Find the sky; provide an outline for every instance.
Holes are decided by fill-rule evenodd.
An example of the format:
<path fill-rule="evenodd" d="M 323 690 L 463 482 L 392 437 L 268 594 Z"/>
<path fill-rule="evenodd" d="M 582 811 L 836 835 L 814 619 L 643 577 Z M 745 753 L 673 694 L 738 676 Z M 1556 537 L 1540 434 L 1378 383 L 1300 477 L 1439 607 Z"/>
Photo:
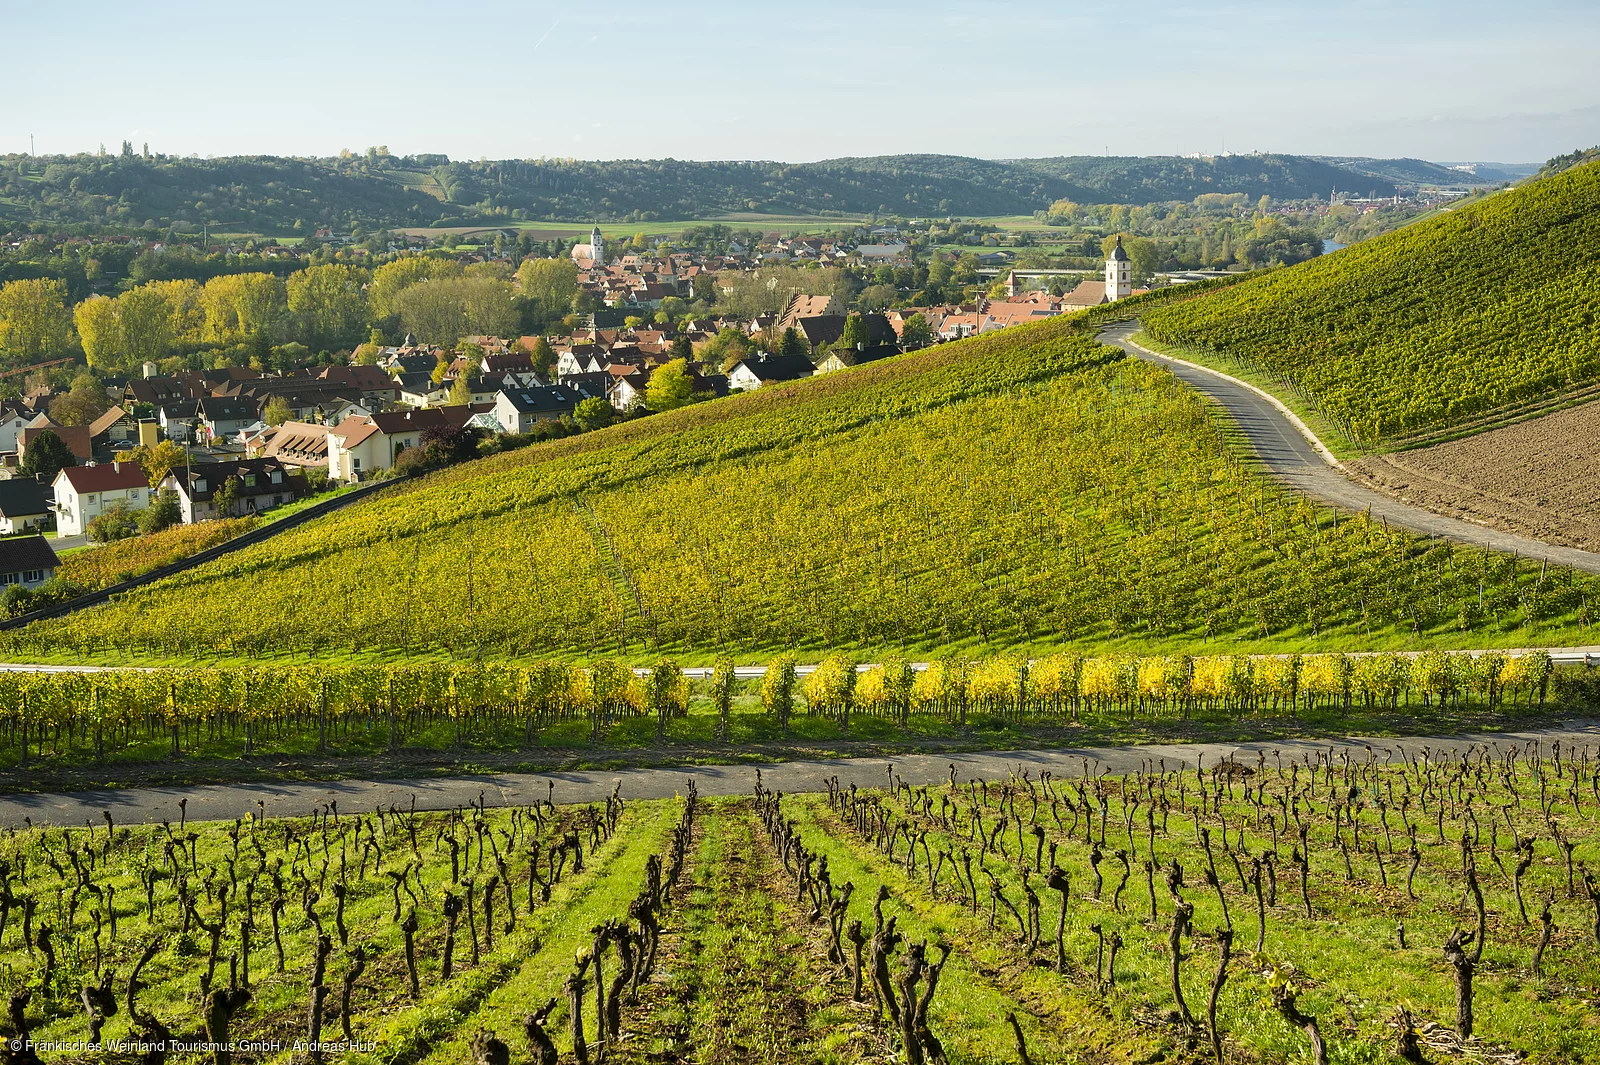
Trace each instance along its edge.
<path fill-rule="evenodd" d="M 124 139 L 172 155 L 329 155 L 383 144 L 396 154 L 443 152 L 454 158 L 636 158 L 812 160 L 844 156 L 929 152 L 1000 158 L 1093 154 L 1140 155 L 1232 151 L 1415 157 L 1444 161 L 1532 162 L 1600 142 L 1600 3 L 1590 0 L 1302 3 L 1293 1 L 1061 3 L 927 0 L 637 2 L 283 0 L 270 4 L 0 0 L 0 152 L 53 153 L 117 149 Z"/>

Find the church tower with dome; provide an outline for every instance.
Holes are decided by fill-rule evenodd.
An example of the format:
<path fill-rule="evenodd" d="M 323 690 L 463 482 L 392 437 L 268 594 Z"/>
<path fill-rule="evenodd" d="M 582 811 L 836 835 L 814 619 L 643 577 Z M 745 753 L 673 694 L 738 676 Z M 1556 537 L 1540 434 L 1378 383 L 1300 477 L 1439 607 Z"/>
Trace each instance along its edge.
<path fill-rule="evenodd" d="M 591 231 L 589 244 L 575 244 L 571 251 L 571 256 L 574 261 L 589 261 L 595 269 L 605 266 L 604 246 L 603 239 L 597 223 Z"/>

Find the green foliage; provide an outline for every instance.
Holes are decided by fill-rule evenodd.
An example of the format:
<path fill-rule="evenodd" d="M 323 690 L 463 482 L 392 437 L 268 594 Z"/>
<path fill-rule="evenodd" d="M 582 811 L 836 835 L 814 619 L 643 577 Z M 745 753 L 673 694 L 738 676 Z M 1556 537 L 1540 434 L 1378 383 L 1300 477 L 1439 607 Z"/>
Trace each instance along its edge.
<path fill-rule="evenodd" d="M 146 535 L 159 532 L 180 523 L 182 519 L 181 507 L 175 491 L 168 490 L 159 492 L 146 508 L 138 512 L 136 520 L 139 532 Z"/>
<path fill-rule="evenodd" d="M 623 424 L 448 469 L 104 605 L 12 634 L 13 653 L 54 648 L 163 646 L 173 653 L 285 650 L 330 654 L 361 647 L 401 652 L 636 653 L 899 647 L 924 653 L 947 645 L 1091 645 L 1106 641 L 1181 652 L 1209 639 L 1227 647 L 1392 646 L 1434 636 L 1492 646 L 1538 639 L 1589 642 L 1578 616 L 1600 599 L 1594 579 L 1410 535 L 1358 517 L 1336 520 L 1255 475 L 1231 449 L 1204 402 L 1165 372 L 1093 343 L 1075 319 L 1057 319 Z M 422 587 L 386 575 L 417 570 L 455 575 Z"/>
<path fill-rule="evenodd" d="M 1489 410 L 1591 383 L 1600 377 L 1600 349 L 1593 343 L 1600 297 L 1600 165 L 1576 166 L 1557 175 L 1346 249 L 1337 255 L 1247 280 L 1227 290 L 1145 315 L 1143 325 L 1156 339 L 1222 352 L 1302 392 L 1316 408 L 1355 440 L 1372 446 L 1405 433 L 1458 423 Z"/>
<path fill-rule="evenodd" d="M 28 444 L 18 471 L 24 476 L 37 478 L 47 484 L 53 481 L 62 468 L 77 465 L 77 459 L 67 444 L 52 430 L 47 429 L 42 431 Z"/>
<path fill-rule="evenodd" d="M 653 412 L 662 413 L 674 410 L 694 401 L 694 381 L 684 360 L 674 359 L 658 367 L 651 372 L 645 391 L 645 403 Z"/>
<path fill-rule="evenodd" d="M 577 403 L 572 420 L 582 429 L 588 431 L 606 427 L 612 423 L 616 414 L 615 408 L 604 398 L 592 397 Z"/>
<path fill-rule="evenodd" d="M 119 502 L 99 514 L 87 523 L 86 532 L 91 540 L 104 544 L 139 534 L 139 528 L 135 512 L 124 503 Z"/>

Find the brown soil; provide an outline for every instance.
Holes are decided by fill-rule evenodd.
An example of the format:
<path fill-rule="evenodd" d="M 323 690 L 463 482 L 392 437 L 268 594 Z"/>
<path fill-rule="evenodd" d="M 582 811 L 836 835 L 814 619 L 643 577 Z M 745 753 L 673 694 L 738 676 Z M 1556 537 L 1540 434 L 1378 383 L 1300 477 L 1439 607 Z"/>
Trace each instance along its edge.
<path fill-rule="evenodd" d="M 1600 551 L 1600 402 L 1592 402 L 1517 424 L 1435 446 L 1357 460 L 1346 467 L 1355 479 L 1385 494 L 1442 514 L 1564 546 Z"/>

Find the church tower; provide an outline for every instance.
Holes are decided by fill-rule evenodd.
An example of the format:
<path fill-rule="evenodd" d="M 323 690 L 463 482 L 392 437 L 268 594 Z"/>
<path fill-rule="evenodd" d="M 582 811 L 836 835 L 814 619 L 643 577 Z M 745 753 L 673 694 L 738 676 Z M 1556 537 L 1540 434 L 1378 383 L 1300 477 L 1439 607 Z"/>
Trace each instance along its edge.
<path fill-rule="evenodd" d="M 603 239 L 597 224 L 592 228 L 590 244 L 593 260 L 597 268 L 603 266 L 605 262 Z"/>
<path fill-rule="evenodd" d="M 1107 258 L 1105 266 L 1105 297 L 1108 303 L 1128 297 L 1132 294 L 1131 271 L 1131 264 L 1119 234 L 1114 248 Z"/>

